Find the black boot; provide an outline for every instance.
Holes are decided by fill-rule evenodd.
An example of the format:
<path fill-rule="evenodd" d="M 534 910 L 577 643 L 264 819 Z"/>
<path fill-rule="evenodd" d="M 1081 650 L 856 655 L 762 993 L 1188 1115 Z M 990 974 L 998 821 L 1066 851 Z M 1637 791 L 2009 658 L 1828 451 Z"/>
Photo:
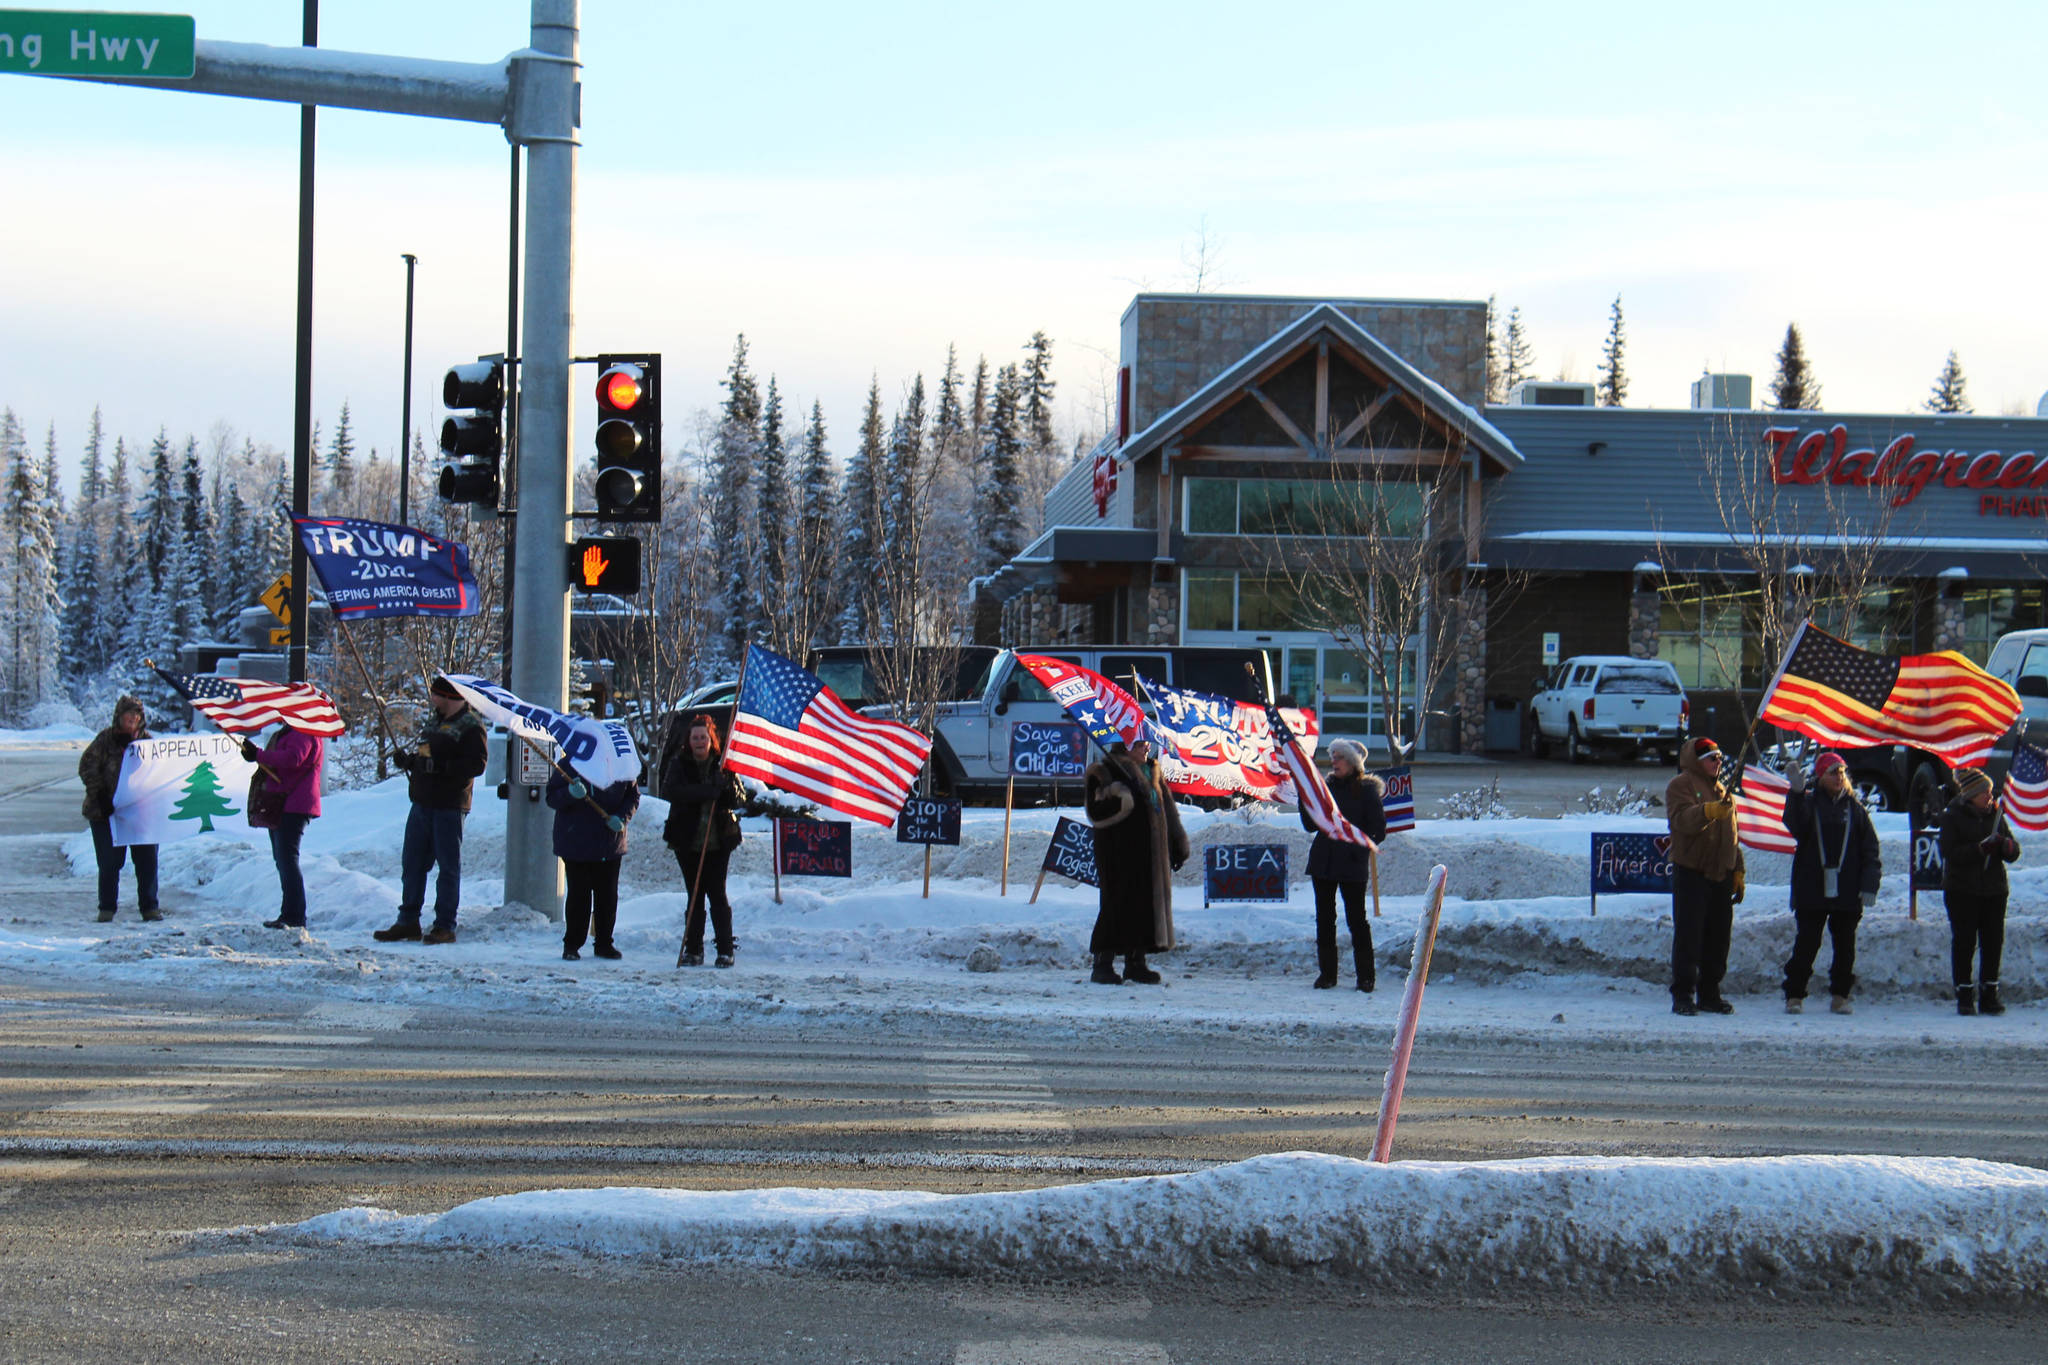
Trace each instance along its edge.
<path fill-rule="evenodd" d="M 1960 984 L 1956 987 L 1957 1013 L 1962 1016 L 1975 1016 L 1978 1012 L 1974 987 L 1968 984 Z"/>
<path fill-rule="evenodd" d="M 1141 954 L 1125 954 L 1124 980 L 1131 983 L 1152 985 L 1161 983 L 1162 979 L 1161 975 L 1147 966 L 1145 956 Z"/>
<path fill-rule="evenodd" d="M 1090 980 L 1092 984 L 1121 985 L 1124 979 L 1114 970 L 1112 954 L 1100 953 L 1094 955 Z"/>
<path fill-rule="evenodd" d="M 1999 994 L 1999 983 L 1995 981 L 1986 981 L 1980 984 L 1978 1012 L 1983 1015 L 1998 1016 L 2007 1012 Z"/>

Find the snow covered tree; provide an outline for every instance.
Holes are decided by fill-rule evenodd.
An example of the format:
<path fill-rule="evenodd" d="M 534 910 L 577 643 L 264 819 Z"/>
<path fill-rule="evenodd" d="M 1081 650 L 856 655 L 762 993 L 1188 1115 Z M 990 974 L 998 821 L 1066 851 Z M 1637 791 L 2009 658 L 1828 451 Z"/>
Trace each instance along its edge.
<path fill-rule="evenodd" d="M 987 417 L 990 394 L 991 373 L 986 355 L 978 358 L 977 367 L 971 389 L 971 397 L 969 405 L 969 422 L 976 444 L 980 444 Z"/>
<path fill-rule="evenodd" d="M 1021 373 L 1019 385 L 1020 416 L 1025 439 L 1033 452 L 1050 452 L 1056 445 L 1052 421 L 1054 381 L 1050 377 L 1051 341 L 1043 331 L 1035 331 L 1026 346 L 1028 354 Z"/>
<path fill-rule="evenodd" d="M 1950 349 L 1928 398 L 1923 405 L 1928 412 L 1940 414 L 1970 414 L 1974 409 L 1967 399 L 1964 375 L 1955 351 Z"/>
<path fill-rule="evenodd" d="M 349 501 L 355 490 L 355 445 L 352 434 L 349 404 L 344 400 L 327 455 L 326 468 L 330 476 L 335 511 L 345 512 L 353 510 Z"/>
<path fill-rule="evenodd" d="M 205 476 L 196 439 L 188 439 L 181 467 L 179 545 L 185 571 L 191 576 L 183 581 L 176 618 L 183 639 L 196 639 L 208 636 L 222 594 L 228 586 L 219 565 L 215 523 L 205 492 Z"/>
<path fill-rule="evenodd" d="M 925 451 L 925 389 L 921 374 L 915 377 L 905 403 L 892 422 L 882 482 L 883 520 L 883 552 L 878 555 L 878 567 L 885 581 L 906 571 L 907 548 L 920 540 L 924 529 L 919 523 L 927 509 L 921 494 L 927 478 Z M 915 620 L 898 618 L 894 612 L 909 600 L 910 594 L 900 591 L 885 591 L 883 628 L 893 639 L 916 630 Z"/>
<path fill-rule="evenodd" d="M 862 422 L 858 447 L 847 467 L 842 502 L 842 537 L 839 558 L 841 615 L 840 640 L 845 643 L 865 643 L 872 639 L 876 625 L 876 583 L 884 508 L 881 493 L 886 452 L 878 380 L 872 379 Z"/>
<path fill-rule="evenodd" d="M 1484 340 L 1485 402 L 1496 404 L 1504 402 L 1507 395 L 1498 335 L 1496 296 L 1489 295 L 1486 307 Z"/>
<path fill-rule="evenodd" d="M 94 409 L 83 454 L 79 496 L 66 523 L 63 589 L 63 673 L 77 695 L 81 695 L 88 679 L 105 668 L 107 661 L 99 646 L 98 621 L 103 537 L 107 531 L 101 503 L 106 491 L 103 452 L 104 431 L 100 409 Z"/>
<path fill-rule="evenodd" d="M 4 695 L 0 695 L 0 713 L 18 724 L 26 722 L 33 707 L 54 694 L 60 657 L 57 611 L 60 605 L 55 574 L 55 529 L 46 492 L 20 422 L 11 409 L 0 410 L 0 468 L 6 478 L 4 504 L 0 504 L 0 529 L 9 563 L 5 606 L 9 653 L 4 672 Z"/>
<path fill-rule="evenodd" d="M 976 538 L 981 554 L 979 573 L 993 573 L 1023 548 L 1021 469 L 1023 441 L 1019 417 L 1019 377 L 1015 366 L 1005 366 L 997 374 L 979 457 L 974 519 Z"/>
<path fill-rule="evenodd" d="M 1628 387 L 1624 361 L 1625 340 L 1621 296 L 1617 293 L 1610 308 L 1610 327 L 1602 348 L 1602 359 L 1599 366 L 1599 400 L 1602 406 L 1622 406 Z"/>
<path fill-rule="evenodd" d="M 253 533 L 251 511 L 236 482 L 230 479 L 225 486 L 218 507 L 218 574 L 220 589 L 213 600 L 211 611 L 212 634 L 218 639 L 235 641 L 240 613 L 267 584 L 252 581 L 262 572 L 259 546 Z"/>
<path fill-rule="evenodd" d="M 148 573 L 148 586 L 152 593 L 160 589 L 164 581 L 164 566 L 179 532 L 181 518 L 170 443 L 166 432 L 162 428 L 150 447 L 148 476 L 136 514 L 140 535 L 141 561 Z"/>
<path fill-rule="evenodd" d="M 1814 376 L 1804 352 L 1802 339 L 1796 323 L 1790 323 L 1787 328 L 1784 340 L 1776 359 L 1776 370 L 1770 386 L 1770 407 L 1782 411 L 1819 411 L 1821 406 L 1821 388 Z"/>
<path fill-rule="evenodd" d="M 1501 383 L 1506 395 L 1511 395 L 1516 386 L 1535 377 L 1533 349 L 1527 338 L 1519 307 L 1515 306 L 1509 310 L 1505 333 Z"/>
<path fill-rule="evenodd" d="M 98 591 L 91 596 L 97 608 L 93 647 L 98 670 L 122 668 L 126 633 L 132 616 L 145 604 L 144 570 L 135 538 L 130 463 L 124 439 L 117 436 L 106 486 L 101 523 L 104 533 L 102 563 L 103 583 L 127 585 L 128 593 Z"/>
<path fill-rule="evenodd" d="M 711 473 L 711 551 L 722 575 L 723 587 L 718 613 L 724 640 L 723 662 L 735 671 L 744 659 L 749 633 L 759 614 L 754 564 L 754 492 L 752 478 L 759 451 L 762 402 L 756 380 L 747 364 L 747 341 L 742 333 L 737 339 L 729 371 L 722 383 L 728 394 L 716 435 Z"/>
<path fill-rule="evenodd" d="M 756 513 L 760 548 L 756 617 L 752 633 L 770 648 L 801 660 L 805 641 L 795 638 L 791 599 L 797 588 L 791 573 L 789 548 L 792 537 L 792 497 L 789 469 L 789 454 L 783 432 L 783 406 L 776 379 L 771 376 L 763 409 L 757 470 L 758 490 Z"/>
<path fill-rule="evenodd" d="M 966 416 L 961 399 L 961 383 L 958 367 L 956 346 L 949 342 L 945 368 L 937 387 L 935 408 L 932 425 L 932 448 L 935 459 L 942 463 L 959 457 L 966 451 L 965 440 Z"/>
<path fill-rule="evenodd" d="M 802 642 L 816 647 L 838 642 L 835 515 L 839 496 L 836 474 L 831 461 L 821 403 L 815 402 L 804 436 L 799 473 L 799 509 L 793 552 L 797 623 Z"/>

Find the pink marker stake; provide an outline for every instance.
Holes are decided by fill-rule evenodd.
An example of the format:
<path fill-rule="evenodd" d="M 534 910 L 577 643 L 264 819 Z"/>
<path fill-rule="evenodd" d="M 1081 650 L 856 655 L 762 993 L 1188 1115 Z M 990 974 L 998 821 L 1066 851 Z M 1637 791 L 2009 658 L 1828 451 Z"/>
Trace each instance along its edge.
<path fill-rule="evenodd" d="M 1373 1160 L 1384 1164 L 1391 1160 L 1391 1147 L 1412 1050 L 1417 1032 L 1422 997 L 1427 978 L 1444 897 L 1448 869 L 1439 864 L 1432 869 L 1421 916 L 1418 921 L 1410 972 L 1407 979 L 1391 1065 L 1386 1072 L 1372 1155 Z"/>

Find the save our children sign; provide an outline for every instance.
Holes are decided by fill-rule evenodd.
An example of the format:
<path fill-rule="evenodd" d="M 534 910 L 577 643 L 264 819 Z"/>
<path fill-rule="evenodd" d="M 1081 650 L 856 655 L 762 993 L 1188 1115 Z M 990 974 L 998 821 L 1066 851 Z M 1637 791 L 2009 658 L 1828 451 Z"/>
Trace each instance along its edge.
<path fill-rule="evenodd" d="M 208 832 L 249 833 L 245 802 L 255 767 L 242 757 L 240 739 L 218 733 L 163 736 L 131 743 L 125 752 L 115 794 L 111 828 L 113 844 L 124 846 L 171 843 Z"/>

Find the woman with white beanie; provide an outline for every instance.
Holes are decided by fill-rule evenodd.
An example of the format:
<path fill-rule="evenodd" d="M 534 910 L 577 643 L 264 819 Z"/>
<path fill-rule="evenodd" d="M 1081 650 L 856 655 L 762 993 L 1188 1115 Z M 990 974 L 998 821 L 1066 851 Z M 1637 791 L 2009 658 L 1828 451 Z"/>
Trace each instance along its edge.
<path fill-rule="evenodd" d="M 1336 899 L 1341 891 L 1352 945 L 1357 990 L 1372 992 L 1376 978 L 1371 930 L 1364 903 L 1373 854 L 1364 847 L 1335 840 L 1318 830 L 1305 809 L 1299 813 L 1304 829 L 1315 833 L 1308 860 L 1308 870 L 1314 888 L 1319 972 L 1313 987 L 1326 990 L 1336 985 L 1338 966 L 1335 919 Z M 1342 816 L 1377 842 L 1385 838 L 1384 782 L 1365 771 L 1363 750 L 1354 741 L 1339 739 L 1331 744 L 1332 765 L 1328 787 Z"/>

